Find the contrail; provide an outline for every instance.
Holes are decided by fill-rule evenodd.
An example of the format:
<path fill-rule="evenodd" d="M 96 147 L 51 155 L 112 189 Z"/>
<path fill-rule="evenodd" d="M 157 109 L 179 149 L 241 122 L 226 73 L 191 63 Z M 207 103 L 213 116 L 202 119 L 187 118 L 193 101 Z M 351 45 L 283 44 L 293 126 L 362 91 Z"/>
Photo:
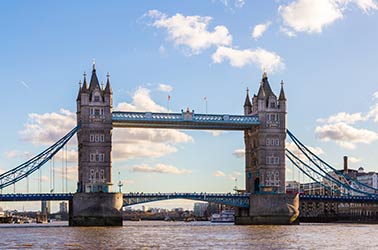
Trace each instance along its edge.
<path fill-rule="evenodd" d="M 23 81 L 21 81 L 21 84 L 26 88 L 30 88 L 28 84 Z"/>

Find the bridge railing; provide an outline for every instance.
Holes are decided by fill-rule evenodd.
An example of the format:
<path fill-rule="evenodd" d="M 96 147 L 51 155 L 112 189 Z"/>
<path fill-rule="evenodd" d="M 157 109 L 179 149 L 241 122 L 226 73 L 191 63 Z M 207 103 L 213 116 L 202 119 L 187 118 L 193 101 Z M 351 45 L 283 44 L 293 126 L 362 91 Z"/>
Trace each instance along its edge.
<path fill-rule="evenodd" d="M 196 114 L 193 112 L 171 113 L 134 112 L 129 112 L 115 111 L 112 113 L 113 125 L 117 127 L 144 127 L 167 128 L 178 128 L 201 129 L 220 129 L 241 130 L 251 128 L 252 126 L 260 124 L 259 118 L 257 115 L 251 116 L 222 114 Z"/>

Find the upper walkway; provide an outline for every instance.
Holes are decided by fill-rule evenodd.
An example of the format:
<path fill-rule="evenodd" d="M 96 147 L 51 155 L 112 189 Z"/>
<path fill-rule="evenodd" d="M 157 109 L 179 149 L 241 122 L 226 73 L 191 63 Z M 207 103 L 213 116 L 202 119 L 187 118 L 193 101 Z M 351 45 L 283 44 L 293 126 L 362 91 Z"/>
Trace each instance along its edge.
<path fill-rule="evenodd" d="M 151 128 L 191 129 L 212 130 L 244 130 L 252 128 L 252 127 L 260 124 L 259 117 L 256 115 L 251 116 L 218 114 L 197 114 L 188 111 L 180 113 L 163 113 L 141 112 L 125 112 L 116 111 L 112 112 L 113 126 L 116 127 Z"/>

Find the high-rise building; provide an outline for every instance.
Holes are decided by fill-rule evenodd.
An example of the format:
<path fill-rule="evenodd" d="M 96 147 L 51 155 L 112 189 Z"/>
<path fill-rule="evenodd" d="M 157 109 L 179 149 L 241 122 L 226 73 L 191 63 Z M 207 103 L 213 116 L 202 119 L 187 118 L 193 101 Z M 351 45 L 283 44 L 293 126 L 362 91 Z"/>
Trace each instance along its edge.
<path fill-rule="evenodd" d="M 194 212 L 193 212 L 195 216 L 201 217 L 205 216 L 205 213 L 207 209 L 208 205 L 208 203 L 199 202 L 195 202 L 197 203 L 194 203 Z"/>
<path fill-rule="evenodd" d="M 67 202 L 63 201 L 64 202 L 60 202 L 59 205 L 59 211 L 62 215 L 63 214 L 68 212 L 68 209 Z"/>
<path fill-rule="evenodd" d="M 44 200 L 42 201 L 41 202 L 41 213 L 44 214 L 50 214 L 51 212 L 51 202 L 49 201 Z"/>

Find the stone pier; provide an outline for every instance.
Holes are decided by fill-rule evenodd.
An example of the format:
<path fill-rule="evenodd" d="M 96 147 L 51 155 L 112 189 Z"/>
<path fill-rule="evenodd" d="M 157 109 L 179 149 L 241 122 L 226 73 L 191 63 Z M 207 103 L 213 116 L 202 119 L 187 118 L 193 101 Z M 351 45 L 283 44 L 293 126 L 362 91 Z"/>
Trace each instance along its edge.
<path fill-rule="evenodd" d="M 250 197 L 250 208 L 247 209 L 239 208 L 236 213 L 235 218 L 235 225 L 286 225 L 299 224 L 299 198 L 298 194 L 252 194 Z"/>
<path fill-rule="evenodd" d="M 98 192 L 96 193 L 78 193 L 74 194 L 73 200 L 71 204 L 70 211 L 69 226 L 122 226 L 122 217 L 121 210 L 123 203 L 123 197 L 122 193 L 104 193 Z"/>

